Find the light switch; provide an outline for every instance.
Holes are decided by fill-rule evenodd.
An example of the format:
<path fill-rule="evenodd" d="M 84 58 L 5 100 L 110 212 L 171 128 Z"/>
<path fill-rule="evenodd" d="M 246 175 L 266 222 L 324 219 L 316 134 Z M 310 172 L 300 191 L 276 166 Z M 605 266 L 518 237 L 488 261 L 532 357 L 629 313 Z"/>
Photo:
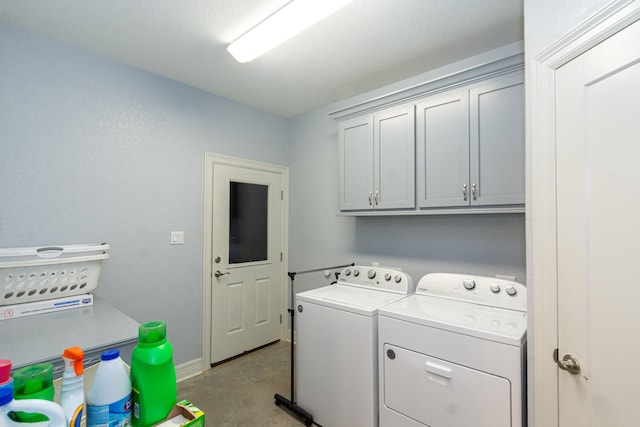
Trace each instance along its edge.
<path fill-rule="evenodd" d="M 172 231 L 171 233 L 170 244 L 175 245 L 180 245 L 184 244 L 184 232 L 182 231 Z"/>

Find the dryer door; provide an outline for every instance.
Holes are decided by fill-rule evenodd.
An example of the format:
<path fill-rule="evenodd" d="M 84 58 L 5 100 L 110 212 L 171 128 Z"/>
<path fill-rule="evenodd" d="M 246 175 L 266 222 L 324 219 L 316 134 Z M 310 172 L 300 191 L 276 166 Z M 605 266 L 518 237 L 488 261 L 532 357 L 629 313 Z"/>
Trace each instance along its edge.
<path fill-rule="evenodd" d="M 387 408 L 418 422 L 409 425 L 447 427 L 474 426 L 479 427 L 511 427 L 510 383 L 507 379 L 394 346 L 385 343 L 384 348 L 384 385 L 382 401 Z"/>

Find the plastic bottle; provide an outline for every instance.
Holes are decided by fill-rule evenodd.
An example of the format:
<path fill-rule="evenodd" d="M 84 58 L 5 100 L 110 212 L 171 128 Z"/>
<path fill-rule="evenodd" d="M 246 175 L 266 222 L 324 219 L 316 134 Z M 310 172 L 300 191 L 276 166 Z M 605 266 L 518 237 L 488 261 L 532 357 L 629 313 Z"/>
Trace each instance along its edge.
<path fill-rule="evenodd" d="M 0 362 L 0 393 L 4 390 L 10 390 L 13 396 L 13 380 L 11 376 L 11 361 L 3 358 Z"/>
<path fill-rule="evenodd" d="M 61 387 L 60 402 L 66 417 L 68 427 L 80 427 L 81 423 L 84 406 L 84 389 L 83 366 L 84 353 L 80 347 L 75 346 L 65 349 L 62 355 L 65 363 L 65 369 L 63 373 Z"/>
<path fill-rule="evenodd" d="M 42 399 L 50 401 L 54 401 L 55 390 L 53 384 L 53 364 L 49 363 L 42 363 L 27 366 L 16 370 L 13 374 L 13 396 L 15 400 L 36 399 Z M 12 420 L 24 423 L 33 423 L 37 422 L 48 421 L 48 419 L 45 415 L 37 413 L 16 412 L 12 412 L 10 416 Z"/>
<path fill-rule="evenodd" d="M 11 362 L 3 359 L 0 363 L 0 427 L 24 427 L 29 424 L 17 422 L 12 420 L 9 415 L 12 412 L 20 412 L 37 413 L 45 415 L 49 420 L 48 425 L 51 427 L 65 427 L 66 421 L 64 413 L 60 405 L 46 400 L 36 399 L 14 400 L 13 395 L 13 382 L 10 376 Z M 39 426 L 45 423 L 38 423 Z"/>
<path fill-rule="evenodd" d="M 139 340 L 132 354 L 131 372 L 133 407 L 132 422 L 133 427 L 147 427 L 165 419 L 177 401 L 177 388 L 175 367 L 172 359 L 173 353 L 171 344 L 166 338 L 166 323 L 162 321 L 155 321 L 139 325 Z"/>
<path fill-rule="evenodd" d="M 87 394 L 87 427 L 123 427 L 131 425 L 131 382 L 125 366 L 120 356 L 118 349 L 104 351 L 101 355 L 101 361 L 98 367 L 91 387 Z"/>

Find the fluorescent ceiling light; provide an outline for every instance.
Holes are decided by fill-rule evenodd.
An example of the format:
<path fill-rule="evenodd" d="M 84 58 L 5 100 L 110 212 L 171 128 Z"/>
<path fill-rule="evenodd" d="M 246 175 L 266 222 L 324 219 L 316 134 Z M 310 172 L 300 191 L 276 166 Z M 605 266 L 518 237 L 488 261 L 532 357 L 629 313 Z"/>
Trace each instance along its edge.
<path fill-rule="evenodd" d="M 351 2 L 353 0 L 293 0 L 282 8 L 232 43 L 228 46 L 227 50 L 239 63 L 249 62 L 311 26 Z"/>

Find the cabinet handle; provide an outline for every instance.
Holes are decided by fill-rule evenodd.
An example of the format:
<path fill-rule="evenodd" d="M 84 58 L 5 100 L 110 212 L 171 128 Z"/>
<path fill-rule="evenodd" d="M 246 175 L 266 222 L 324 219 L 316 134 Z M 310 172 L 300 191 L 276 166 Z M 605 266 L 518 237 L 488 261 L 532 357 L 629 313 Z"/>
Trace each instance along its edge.
<path fill-rule="evenodd" d="M 374 199 L 375 205 L 378 205 L 379 204 L 378 195 L 379 197 L 379 193 L 377 190 L 374 195 Z"/>
<path fill-rule="evenodd" d="M 464 201 L 467 201 L 467 184 L 465 184 L 467 183 L 463 184 L 463 197 Z"/>
<path fill-rule="evenodd" d="M 369 205 L 372 206 L 372 199 L 373 193 L 371 192 L 369 192 L 368 197 Z"/>
<path fill-rule="evenodd" d="M 476 192 L 477 188 L 477 184 L 474 182 L 472 185 L 472 194 L 473 200 L 477 200 L 477 196 Z"/>

